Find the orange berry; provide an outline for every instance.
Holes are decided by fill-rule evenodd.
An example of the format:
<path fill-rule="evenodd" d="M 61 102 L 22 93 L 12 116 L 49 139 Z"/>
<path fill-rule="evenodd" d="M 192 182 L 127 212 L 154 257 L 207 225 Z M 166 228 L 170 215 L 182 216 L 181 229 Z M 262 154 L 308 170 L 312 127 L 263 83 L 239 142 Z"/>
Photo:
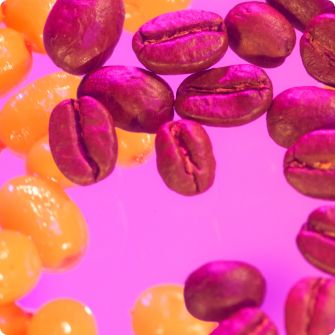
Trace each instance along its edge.
<path fill-rule="evenodd" d="M 138 133 L 130 132 L 117 128 L 116 127 L 116 131 L 118 140 L 118 158 L 117 162 L 119 165 L 128 166 L 136 165 L 144 163 L 148 158 L 148 157 L 153 151 L 155 139 L 155 134 Z"/>
<path fill-rule="evenodd" d="M 33 51 L 45 53 L 43 41 L 43 30 L 48 15 L 56 0 L 6 0 L 2 5 L 5 18 L 5 22 L 7 26 L 23 33 L 26 39 L 31 44 Z"/>
<path fill-rule="evenodd" d="M 8 304 L 10 305 L 0 306 L 0 334 L 11 335 L 25 335 L 27 332 L 29 323 L 31 319 L 32 314 L 25 311 L 16 305 L 14 304 Z"/>
<path fill-rule="evenodd" d="M 26 158 L 26 169 L 28 174 L 32 175 L 39 176 L 44 179 L 54 182 L 58 184 L 64 188 L 69 187 L 75 185 L 63 175 L 58 168 L 53 158 L 50 150 L 48 136 L 45 136 L 33 145 L 28 154 Z"/>
<path fill-rule="evenodd" d="M 40 276 L 41 270 L 41 261 L 35 245 L 28 237 L 19 232 L 7 230 L 2 230 L 0 233 L 0 279 L 1 283 L 0 288 L 0 305 L 4 305 L 12 302 L 22 297 L 34 288 Z M 21 207 L 17 207 L 17 211 Z"/>
<path fill-rule="evenodd" d="M 200 321 L 192 316 L 187 310 L 184 303 L 183 290 L 183 285 L 166 285 L 153 286 L 142 293 L 137 300 L 132 310 L 132 321 L 133 329 L 136 335 L 174 335 L 178 334 L 189 335 L 208 335 L 217 325 L 216 323 Z"/>
<path fill-rule="evenodd" d="M 0 189 L 0 226 L 9 229 L 19 231 L 31 237 L 35 243 L 41 258 L 43 266 L 51 270 L 64 270 L 76 264 L 83 255 L 86 249 L 88 237 L 87 225 L 79 209 L 63 190 L 57 185 L 44 180 L 38 177 L 28 176 L 14 178 L 4 184 Z"/>
<path fill-rule="evenodd" d="M 22 34 L 11 29 L 7 28 L 0 28 L 0 95 L 7 93 L 11 89 L 20 82 L 21 82 L 29 71 L 31 67 L 32 63 L 32 56 L 30 51 L 27 47 Z"/>
<path fill-rule="evenodd" d="M 28 330 L 28 335 L 65 335 L 69 334 L 74 335 L 97 335 L 98 332 L 95 320 L 90 309 L 81 303 L 70 299 L 60 299 L 48 303 L 41 308 L 33 317 Z"/>
<path fill-rule="evenodd" d="M 3 11 L 1 5 L 0 8 L 0 23 L 3 22 L 4 18 L 4 16 Z"/>
<path fill-rule="evenodd" d="M 35 142 L 48 134 L 48 125 L 51 112 L 54 107 L 64 99 L 75 98 L 77 88 L 80 82 L 80 78 L 61 72 L 57 72 L 41 78 L 31 83 L 14 96 L 4 105 L 3 109 L 0 113 L 0 140 L 11 149 L 19 153 L 27 153 Z"/>

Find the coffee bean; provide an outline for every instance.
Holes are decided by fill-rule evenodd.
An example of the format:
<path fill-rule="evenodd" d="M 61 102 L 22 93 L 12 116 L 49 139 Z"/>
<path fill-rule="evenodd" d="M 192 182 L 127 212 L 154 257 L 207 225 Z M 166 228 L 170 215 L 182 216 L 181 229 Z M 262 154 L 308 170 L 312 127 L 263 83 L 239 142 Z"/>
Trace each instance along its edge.
<path fill-rule="evenodd" d="M 253 266 L 243 262 L 233 261 L 213 261 L 202 266 L 189 275 L 186 281 L 184 291 L 185 304 L 189 312 L 196 318 L 206 321 L 221 321 L 225 319 L 242 308 L 247 307 L 256 307 L 261 305 L 264 299 L 265 293 L 265 280 L 260 272 Z"/>
<path fill-rule="evenodd" d="M 322 271 L 335 275 L 335 207 L 325 206 L 317 209 L 311 213 L 306 223 L 302 227 L 296 239 L 297 245 L 300 251 L 307 261 Z"/>
<path fill-rule="evenodd" d="M 311 86 L 295 87 L 286 90 L 275 97 L 267 113 L 267 126 L 269 134 L 276 143 L 284 147 L 288 148 L 300 137 L 305 134 L 314 130 L 326 128 L 335 128 L 335 91 Z"/>
<path fill-rule="evenodd" d="M 275 9 L 269 5 L 261 2 L 252 1 L 239 4 L 232 9 L 228 14 L 225 19 L 229 40 L 230 47 L 242 58 L 251 63 L 264 67 L 274 67 L 282 64 L 287 56 L 290 55 L 295 45 L 296 37 L 293 27 L 283 15 Z"/>
<path fill-rule="evenodd" d="M 279 335 L 276 327 L 266 314 L 258 308 L 252 308 L 242 308 L 220 323 L 219 326 L 209 335 Z"/>
<path fill-rule="evenodd" d="M 179 87 L 177 92 L 175 105 L 176 111 L 181 117 L 195 120 L 205 125 L 230 127 L 245 124 L 254 120 L 260 116 L 267 110 L 271 103 L 273 94 L 271 81 L 267 75 L 262 69 L 252 65 L 242 64 L 212 69 L 194 74 L 185 79 Z"/>
<path fill-rule="evenodd" d="M 117 139 L 112 118 L 104 106 L 94 99 L 90 97 L 82 97 L 77 100 L 65 100 L 56 106 L 52 112 L 49 125 L 49 142 L 52 155 L 60 171 L 69 179 L 75 183 L 81 185 L 88 185 L 99 181 L 107 177 L 114 169 L 117 157 Z"/>
<path fill-rule="evenodd" d="M 332 334 L 335 328 L 335 279 L 317 278 L 306 278 L 299 281 L 290 291 L 287 298 L 285 307 L 286 323 L 286 327 L 287 335 L 327 335 Z"/>
<path fill-rule="evenodd" d="M 111 114 L 116 126 L 125 130 L 136 132 L 156 133 L 159 127 L 164 123 L 173 119 L 173 110 L 174 98 L 172 90 L 167 83 L 153 73 L 136 67 L 118 66 L 108 66 L 97 70 L 85 76 L 78 88 L 78 96 L 91 96 L 104 104 Z"/>
<path fill-rule="evenodd" d="M 300 51 L 303 63 L 306 70 L 309 74 L 317 80 L 332 86 L 335 86 L 335 42 L 334 44 L 335 36 L 335 14 L 322 14 L 312 19 L 308 25 L 300 41 Z"/>
<path fill-rule="evenodd" d="M 122 0 L 57 0 L 49 15 L 44 28 L 44 42 L 45 48 L 49 56 L 57 66 L 72 74 L 85 74 L 103 65 L 111 55 L 120 37 L 122 31 L 124 19 L 124 6 Z"/>
<path fill-rule="evenodd" d="M 134 50 L 139 60 L 144 66 L 153 71 L 160 74 L 179 74 L 196 72 L 207 68 L 213 65 L 221 59 L 225 53 L 228 46 L 227 33 L 222 17 L 217 14 L 209 12 L 197 10 L 183 10 L 161 15 L 143 25 L 134 36 L 132 44 Z"/>
<path fill-rule="evenodd" d="M 329 0 L 271 0 L 267 0 L 268 3 L 284 14 L 287 19 L 299 30 L 304 31 L 306 26 L 310 21 L 314 17 L 324 13 L 334 12 L 335 8 L 334 4 Z"/>
<path fill-rule="evenodd" d="M 284 173 L 287 180 L 294 188 L 303 194 L 313 197 L 322 199 L 335 200 L 335 130 L 317 130 L 301 137 L 290 147 L 286 153 L 284 161 Z"/>
<path fill-rule="evenodd" d="M 215 175 L 216 162 L 213 154 L 211 142 L 206 132 L 202 126 L 195 122 L 186 120 L 170 122 L 165 124 L 158 130 L 155 142 L 157 167 L 158 171 L 166 185 L 172 190 L 183 195 L 194 195 L 202 193 L 209 189 L 212 185 L 214 181 Z"/>

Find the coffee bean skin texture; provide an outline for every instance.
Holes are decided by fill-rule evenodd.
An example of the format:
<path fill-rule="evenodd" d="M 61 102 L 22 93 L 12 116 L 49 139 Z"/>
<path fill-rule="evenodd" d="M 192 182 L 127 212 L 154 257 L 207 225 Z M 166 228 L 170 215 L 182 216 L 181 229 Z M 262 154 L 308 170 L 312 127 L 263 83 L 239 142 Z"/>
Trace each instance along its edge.
<path fill-rule="evenodd" d="M 90 97 L 82 97 L 77 100 L 65 100 L 56 106 L 52 112 L 49 125 L 49 141 L 51 152 L 56 163 L 61 172 L 69 179 L 75 183 L 81 185 L 87 185 L 95 183 L 107 177 L 114 169 L 117 157 L 117 139 L 112 118 L 104 106 L 94 99 Z"/>
<path fill-rule="evenodd" d="M 178 74 L 191 73 L 203 70 L 213 65 L 221 59 L 227 50 L 228 42 L 226 28 L 222 17 L 217 14 L 205 11 L 195 10 L 182 10 L 161 15 L 143 25 L 134 36 L 132 43 L 133 49 L 139 60 L 144 66 L 156 73 L 161 74 Z"/>
<path fill-rule="evenodd" d="M 57 0 L 48 17 L 45 25 L 43 35 L 45 48 L 49 56 L 57 66 L 70 73 L 78 75 L 85 74 L 102 66 L 111 55 L 120 37 L 123 28 L 124 18 L 124 6 L 122 0 Z"/>
<path fill-rule="evenodd" d="M 284 62 L 285 58 L 291 54 L 296 42 L 296 37 L 294 29 L 287 19 L 279 12 L 268 4 L 254 1 L 237 4 L 228 14 L 225 19 L 229 40 L 230 47 L 242 58 L 253 64 L 264 67 L 273 67 L 278 66 Z"/>
<path fill-rule="evenodd" d="M 314 335 L 331 334 L 335 328 L 335 319 L 334 315 L 335 307 L 335 279 L 319 278 L 304 278 L 297 283 L 290 291 L 286 300 L 285 311 L 286 321 L 285 319 L 287 335 Z"/>
<path fill-rule="evenodd" d="M 196 318 L 206 321 L 221 321 L 228 317 L 242 308 L 247 307 L 257 307 L 261 305 L 264 299 L 266 286 L 265 280 L 260 272 L 253 266 L 243 262 L 235 261 L 215 261 L 202 266 L 190 274 L 186 281 L 184 291 L 185 304 L 189 312 Z"/>
<path fill-rule="evenodd" d="M 106 66 L 91 73 L 85 76 L 78 88 L 78 96 L 91 96 L 104 104 L 111 114 L 116 126 L 125 130 L 136 132 L 156 133 L 159 127 L 163 124 L 173 119 L 173 110 L 174 98 L 172 90 L 166 82 L 151 72 L 136 67 L 118 66 Z"/>
<path fill-rule="evenodd" d="M 212 149 L 212 144 L 206 132 L 202 126 L 195 122 L 187 120 L 180 120 L 164 124 L 157 132 L 155 143 L 157 168 L 160 175 L 167 186 L 172 190 L 180 194 L 189 196 L 203 193 L 211 187 L 215 178 L 215 173 L 216 163 Z"/>
<path fill-rule="evenodd" d="M 303 86 L 290 88 L 282 92 L 275 97 L 267 113 L 267 126 L 268 132 L 272 139 L 278 144 L 287 148 L 291 146 L 301 136 L 314 130 L 320 129 L 335 128 L 335 91 L 313 86 Z"/>
<path fill-rule="evenodd" d="M 175 106 L 177 113 L 183 118 L 193 119 L 205 125 L 226 127 L 242 125 L 251 122 L 263 114 L 269 107 L 271 103 L 273 94 L 271 81 L 264 70 L 253 65 L 245 64 L 218 68 L 215 68 L 197 73 L 190 76 L 184 80 L 177 90 Z"/>

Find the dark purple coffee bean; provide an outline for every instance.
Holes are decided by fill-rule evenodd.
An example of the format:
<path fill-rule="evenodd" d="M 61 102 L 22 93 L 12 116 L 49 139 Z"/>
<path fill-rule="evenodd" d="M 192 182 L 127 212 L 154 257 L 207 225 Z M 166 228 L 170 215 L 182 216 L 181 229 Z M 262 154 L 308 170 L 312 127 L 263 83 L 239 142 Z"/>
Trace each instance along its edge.
<path fill-rule="evenodd" d="M 265 280 L 260 272 L 253 266 L 243 262 L 233 261 L 213 261 L 202 266 L 189 275 L 185 283 L 184 294 L 185 303 L 188 310 L 193 316 L 201 320 L 208 321 L 221 321 L 225 319 L 242 308 L 247 307 L 257 307 L 261 305 L 264 299 L 266 286 Z"/>
<path fill-rule="evenodd" d="M 310 263 L 322 271 L 335 275 L 335 207 L 328 206 L 324 206 L 313 211 L 306 222 L 302 227 L 296 239 L 297 245 L 304 258 Z"/>
<path fill-rule="evenodd" d="M 49 142 L 52 155 L 60 171 L 70 180 L 79 185 L 87 185 L 95 183 L 105 178 L 113 171 L 116 162 L 118 149 L 117 140 L 112 118 L 104 106 L 93 98 L 89 97 L 82 97 L 77 100 L 65 100 L 57 105 L 54 109 L 51 114 L 49 126 Z"/>
<path fill-rule="evenodd" d="M 274 67 L 283 63 L 286 57 L 290 55 L 295 45 L 296 39 L 294 28 L 282 14 L 268 4 L 254 1 L 239 4 L 230 11 L 225 19 L 229 40 L 230 47 L 242 58 L 251 63 L 264 67 Z"/>
<path fill-rule="evenodd" d="M 118 66 L 108 66 L 97 70 L 85 76 L 78 88 L 78 96 L 91 96 L 104 104 L 111 114 L 116 126 L 125 130 L 136 132 L 156 133 L 159 127 L 164 123 L 173 119 L 173 110 L 174 98 L 172 90 L 166 82 L 151 72 L 136 67 Z"/>
<path fill-rule="evenodd" d="M 203 70 L 213 65 L 221 59 L 227 50 L 228 42 L 226 29 L 222 17 L 217 14 L 209 12 L 197 10 L 183 10 L 161 15 L 144 24 L 134 36 L 132 44 L 134 52 L 139 60 L 144 66 L 153 71 L 160 74 L 177 74 L 190 73 Z"/>
<path fill-rule="evenodd" d="M 85 74 L 100 67 L 105 63 L 112 53 L 120 37 L 123 28 L 124 16 L 124 6 L 122 0 L 57 0 L 50 13 L 45 24 L 43 36 L 45 48 L 49 56 L 57 66 L 70 73 L 78 75 Z"/>
<path fill-rule="evenodd" d="M 320 129 L 335 128 L 335 91 L 311 86 L 295 87 L 286 90 L 275 97 L 267 113 L 267 126 L 269 134 L 276 143 L 284 147 L 288 148 L 301 136 L 314 130 Z"/>
<path fill-rule="evenodd" d="M 266 314 L 258 308 L 250 308 L 242 308 L 220 323 L 219 326 L 209 335 L 279 335 L 276 327 Z"/>
<path fill-rule="evenodd" d="M 158 130 L 155 141 L 157 169 L 163 180 L 168 187 L 179 194 L 191 196 L 202 193 L 209 189 L 214 183 L 216 163 L 212 149 L 212 144 L 206 132 L 202 126 L 196 122 L 184 120 L 170 122 L 165 124 Z"/>
<path fill-rule="evenodd" d="M 286 323 L 286 327 L 287 335 L 331 335 L 335 328 L 335 279 L 317 278 L 306 278 L 299 281 L 290 291 L 287 298 L 285 307 Z"/>
<path fill-rule="evenodd" d="M 312 19 L 308 25 L 300 41 L 300 52 L 306 71 L 317 80 L 335 87 L 335 14 L 322 14 Z"/>
<path fill-rule="evenodd" d="M 267 110 L 271 103 L 273 94 L 271 81 L 265 72 L 260 68 L 253 65 L 244 64 L 242 65 L 234 65 L 226 67 L 212 69 L 194 74 L 185 79 L 179 87 L 177 92 L 175 105 L 176 111 L 181 117 L 195 120 L 205 125 L 230 127 L 245 124 L 254 120 L 260 116 Z"/>
<path fill-rule="evenodd" d="M 314 17 L 319 15 L 325 13 L 333 12 L 335 9 L 334 4 L 329 0 L 267 0 L 267 2 L 284 14 L 287 19 L 299 30 L 304 31 L 306 26 L 310 21 Z"/>
<path fill-rule="evenodd" d="M 290 147 L 286 153 L 284 161 L 284 173 L 287 180 L 294 188 L 303 194 L 309 196 L 322 199 L 335 200 L 335 130 L 317 130 L 301 137 Z"/>

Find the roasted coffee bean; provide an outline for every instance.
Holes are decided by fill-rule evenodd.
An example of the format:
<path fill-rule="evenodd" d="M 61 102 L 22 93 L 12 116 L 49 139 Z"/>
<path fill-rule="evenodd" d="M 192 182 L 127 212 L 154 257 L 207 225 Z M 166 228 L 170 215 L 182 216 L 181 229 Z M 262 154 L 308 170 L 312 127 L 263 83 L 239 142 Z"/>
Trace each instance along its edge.
<path fill-rule="evenodd" d="M 70 73 L 79 75 L 87 73 L 102 66 L 111 55 L 120 37 L 122 31 L 124 19 L 124 6 L 122 0 L 57 0 L 50 13 L 46 22 L 43 35 L 45 48 L 49 56 L 57 66 Z"/>
<path fill-rule="evenodd" d="M 174 98 L 172 90 L 167 83 L 153 73 L 136 67 L 118 66 L 108 66 L 97 70 L 85 76 L 78 88 L 78 96 L 91 96 L 104 104 L 111 114 L 116 126 L 125 130 L 136 132 L 156 133 L 159 127 L 164 123 L 173 119 L 173 110 Z"/>
<path fill-rule="evenodd" d="M 194 74 L 185 79 L 179 87 L 177 92 L 175 105 L 176 111 L 181 117 L 195 120 L 205 125 L 230 127 L 245 124 L 254 120 L 260 116 L 267 110 L 271 103 L 273 94 L 271 81 L 267 75 L 262 69 L 252 65 L 242 64 L 244 65 L 234 65 L 226 67 L 212 69 Z"/>
<path fill-rule="evenodd" d="M 180 194 L 189 196 L 203 193 L 211 187 L 215 178 L 216 163 L 212 149 L 212 144 L 206 132 L 202 126 L 196 122 L 184 120 L 170 122 L 165 124 L 158 130 L 155 141 L 157 169 L 166 185 L 172 190 Z"/>
<path fill-rule="evenodd" d="M 225 319 L 242 308 L 247 307 L 256 307 L 261 305 L 264 299 L 266 282 L 261 273 L 253 266 L 243 262 L 235 261 L 213 261 L 202 266 L 189 275 L 186 281 L 184 291 L 185 304 L 189 312 L 195 317 L 201 320 L 208 321 L 221 321 Z"/>
<path fill-rule="evenodd" d="M 335 275 L 335 207 L 327 206 L 323 206 L 313 211 L 306 222 L 302 227 L 296 239 L 297 245 L 300 251 L 307 261 L 322 271 Z"/>
<path fill-rule="evenodd" d="M 335 130 L 317 130 L 301 137 L 290 147 L 286 153 L 284 161 L 284 173 L 287 180 L 294 188 L 303 194 L 313 197 L 322 199 L 335 200 Z"/>
<path fill-rule="evenodd" d="M 328 335 L 332 334 L 335 328 L 335 279 L 317 278 L 306 278 L 299 281 L 290 291 L 287 298 L 285 310 L 286 318 L 286 327 L 287 335 Z"/>
<path fill-rule="evenodd" d="M 107 177 L 114 169 L 117 157 L 117 139 L 112 118 L 109 113 L 103 105 L 91 97 L 82 97 L 77 100 L 65 100 L 56 106 L 52 112 L 49 125 L 49 142 L 52 155 L 60 171 L 69 179 L 75 183 L 81 185 L 88 185 L 99 181 Z"/>
<path fill-rule="evenodd" d="M 335 128 L 335 91 L 311 86 L 295 87 L 286 90 L 275 97 L 267 113 L 267 126 L 269 134 L 276 143 L 284 147 L 288 148 L 300 137 L 305 134 L 314 130 L 320 129 Z"/>
<path fill-rule="evenodd" d="M 335 14 L 322 14 L 312 19 L 308 25 L 300 41 L 300 51 L 303 63 L 307 72 L 317 80 L 335 87 Z"/>
<path fill-rule="evenodd" d="M 274 67 L 282 64 L 287 56 L 290 55 L 295 45 L 296 39 L 294 28 L 282 14 L 268 4 L 254 1 L 239 4 L 230 11 L 225 19 L 229 40 L 230 47 L 242 58 L 251 63 L 264 67 Z"/>
<path fill-rule="evenodd" d="M 329 0 L 267 0 L 268 3 L 284 14 L 287 19 L 299 30 L 304 31 L 306 26 L 311 20 L 312 18 L 321 14 L 325 13 L 334 12 L 335 8 L 334 4 Z"/>
<path fill-rule="evenodd" d="M 143 25 L 134 36 L 132 44 L 134 50 L 139 60 L 144 66 L 153 71 L 160 74 L 177 74 L 190 73 L 203 70 L 213 65 L 221 59 L 227 50 L 228 44 L 227 32 L 222 17 L 217 14 L 209 12 L 197 10 L 183 10 L 161 15 Z"/>
<path fill-rule="evenodd" d="M 252 308 L 242 308 L 220 323 L 219 326 L 209 335 L 279 335 L 276 327 L 274 324 L 264 312 L 257 308 Z"/>

